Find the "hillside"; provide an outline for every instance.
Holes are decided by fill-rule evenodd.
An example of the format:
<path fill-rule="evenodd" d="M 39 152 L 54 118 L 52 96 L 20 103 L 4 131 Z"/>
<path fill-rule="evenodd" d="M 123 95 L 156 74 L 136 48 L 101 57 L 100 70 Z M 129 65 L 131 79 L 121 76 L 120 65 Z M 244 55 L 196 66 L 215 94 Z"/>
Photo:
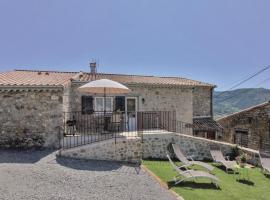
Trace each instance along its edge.
<path fill-rule="evenodd" d="M 252 106 L 265 102 L 270 100 L 270 89 L 260 88 L 245 88 L 243 89 L 239 89 L 230 91 L 218 96 L 221 92 L 218 91 L 214 92 L 214 106 L 213 104 L 215 118 L 219 118 L 226 115 L 233 113 Z"/>

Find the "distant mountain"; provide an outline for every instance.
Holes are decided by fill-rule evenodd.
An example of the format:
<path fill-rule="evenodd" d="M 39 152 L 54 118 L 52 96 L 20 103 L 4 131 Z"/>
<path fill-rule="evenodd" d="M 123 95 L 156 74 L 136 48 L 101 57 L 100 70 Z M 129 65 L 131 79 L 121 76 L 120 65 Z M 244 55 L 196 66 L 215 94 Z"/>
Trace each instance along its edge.
<path fill-rule="evenodd" d="M 241 110 L 270 100 L 270 89 L 260 88 L 243 88 L 245 89 L 240 89 L 234 90 L 221 94 L 223 92 L 217 91 L 215 91 L 213 100 L 214 114 L 215 118 L 219 118 L 235 112 L 237 112 Z"/>

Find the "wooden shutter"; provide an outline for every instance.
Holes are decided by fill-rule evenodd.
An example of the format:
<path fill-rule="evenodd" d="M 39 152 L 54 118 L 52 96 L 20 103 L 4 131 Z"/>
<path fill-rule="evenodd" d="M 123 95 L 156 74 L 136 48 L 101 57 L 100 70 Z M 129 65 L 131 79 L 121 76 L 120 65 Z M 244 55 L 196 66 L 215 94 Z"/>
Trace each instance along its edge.
<path fill-rule="evenodd" d="M 93 108 L 93 97 L 91 96 L 82 96 L 81 99 L 81 103 L 82 109 L 81 107 L 82 114 L 89 114 L 93 113 L 94 109 Z"/>
<path fill-rule="evenodd" d="M 115 109 L 113 110 L 118 111 L 124 112 L 125 110 L 125 96 L 116 96 L 115 99 Z"/>

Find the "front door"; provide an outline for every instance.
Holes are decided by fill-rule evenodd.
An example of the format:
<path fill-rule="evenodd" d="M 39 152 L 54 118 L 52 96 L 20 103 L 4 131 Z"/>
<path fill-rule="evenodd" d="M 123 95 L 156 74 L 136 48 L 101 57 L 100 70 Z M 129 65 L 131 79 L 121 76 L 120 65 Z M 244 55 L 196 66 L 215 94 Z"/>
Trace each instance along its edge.
<path fill-rule="evenodd" d="M 235 141 L 235 144 L 237 144 L 244 147 L 248 147 L 248 131 L 246 130 L 236 130 L 235 133 L 235 139 L 234 137 Z"/>
<path fill-rule="evenodd" d="M 135 97 L 127 97 L 126 100 L 126 108 L 127 124 L 128 127 L 126 128 L 130 131 L 135 131 L 137 128 L 137 98 Z"/>

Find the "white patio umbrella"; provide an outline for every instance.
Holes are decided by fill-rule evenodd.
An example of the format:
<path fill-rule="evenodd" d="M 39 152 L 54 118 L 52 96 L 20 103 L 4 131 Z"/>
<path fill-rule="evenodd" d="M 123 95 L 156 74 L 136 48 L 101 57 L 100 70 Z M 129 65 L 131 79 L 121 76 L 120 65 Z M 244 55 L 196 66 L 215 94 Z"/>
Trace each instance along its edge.
<path fill-rule="evenodd" d="M 99 94 L 103 94 L 104 96 L 104 115 L 106 112 L 106 95 L 109 94 L 122 94 L 131 92 L 131 90 L 125 86 L 118 82 L 106 79 L 102 79 L 98 80 L 92 81 L 78 88 L 79 91 L 83 93 Z"/>
<path fill-rule="evenodd" d="M 118 82 L 106 79 L 102 79 L 98 80 L 92 81 L 78 88 L 80 92 L 88 93 L 105 94 L 118 94 L 129 93 L 130 91 L 130 89 Z"/>
<path fill-rule="evenodd" d="M 78 88 L 79 91 L 83 93 L 99 94 L 103 94 L 104 96 L 104 120 L 105 122 L 106 107 L 106 95 L 109 94 L 120 94 L 129 93 L 130 91 L 130 89 L 123 85 L 117 82 L 111 80 L 105 79 L 102 79 L 98 80 L 92 81 Z M 105 129 L 105 123 L 104 124 L 104 131 Z"/>

